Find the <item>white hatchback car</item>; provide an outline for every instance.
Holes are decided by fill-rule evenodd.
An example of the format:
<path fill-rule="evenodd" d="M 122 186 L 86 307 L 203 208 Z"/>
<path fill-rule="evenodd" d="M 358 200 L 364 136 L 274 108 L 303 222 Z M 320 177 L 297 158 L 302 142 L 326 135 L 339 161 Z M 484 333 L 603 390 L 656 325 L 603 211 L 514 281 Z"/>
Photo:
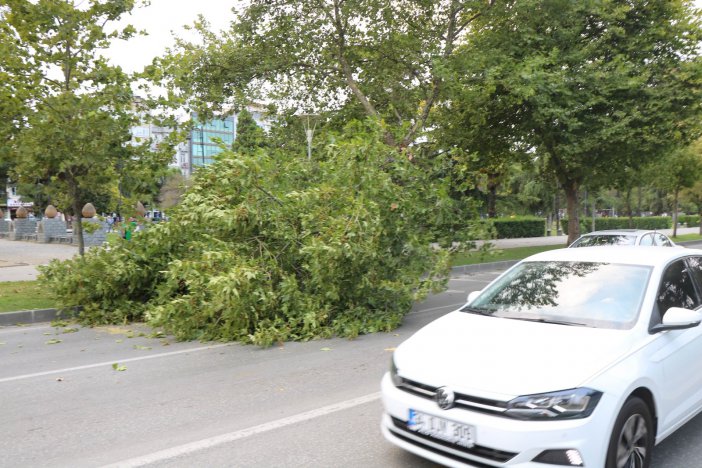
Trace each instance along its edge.
<path fill-rule="evenodd" d="M 597 246 L 620 245 L 653 246 L 672 247 L 676 244 L 665 235 L 659 232 L 651 230 L 622 229 L 620 230 L 608 230 L 594 231 L 583 235 L 571 244 L 570 247 L 584 247 Z"/>
<path fill-rule="evenodd" d="M 391 369 L 381 381 L 383 402 L 382 432 L 389 441 L 421 456 L 448 466 L 543 468 L 549 466 L 638 468 L 649 466 L 653 447 L 702 410 L 702 312 L 702 250 L 646 247 L 603 247 L 553 250 L 533 256 L 512 267 L 479 292 L 471 294 L 467 305 L 425 326 L 395 350 Z"/>

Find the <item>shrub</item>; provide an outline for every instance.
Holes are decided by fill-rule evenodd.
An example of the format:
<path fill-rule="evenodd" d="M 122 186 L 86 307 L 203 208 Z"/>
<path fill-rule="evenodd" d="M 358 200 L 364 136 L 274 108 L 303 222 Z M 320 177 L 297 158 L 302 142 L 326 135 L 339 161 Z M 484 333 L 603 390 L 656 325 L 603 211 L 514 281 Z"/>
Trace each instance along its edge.
<path fill-rule="evenodd" d="M 700 216 L 698 215 L 680 215 L 678 218 L 678 222 L 684 224 L 689 227 L 695 227 L 699 226 L 700 222 Z"/>
<path fill-rule="evenodd" d="M 633 217 L 630 224 L 630 218 L 626 217 L 595 218 L 595 230 L 620 229 L 646 229 L 650 230 L 663 229 L 667 229 L 672 227 L 672 219 L 669 217 Z M 592 218 L 580 218 L 580 230 L 582 234 L 592 231 Z M 562 219 L 561 224 L 563 231 L 567 233 L 568 225 L 568 219 Z"/>
<path fill-rule="evenodd" d="M 496 237 L 500 239 L 505 238 L 540 237 L 545 235 L 545 219 L 534 217 L 516 217 L 514 218 L 496 218 L 490 220 L 494 226 L 496 233 Z"/>
<path fill-rule="evenodd" d="M 324 161 L 309 162 L 306 158 L 273 157 L 262 150 L 251 156 L 225 152 L 214 164 L 199 169 L 182 203 L 169 213 L 170 220 L 136 233 L 130 242 L 115 238 L 107 249 L 91 249 L 84 257 L 62 262 L 56 261 L 43 268 L 41 280 L 55 291 L 62 307 L 83 306 L 80 319 L 91 324 L 144 320 L 183 339 L 237 340 L 265 345 L 286 340 L 302 340 L 333 335 L 350 336 L 395 328 L 414 301 L 444 286 L 449 263 L 448 253 L 431 247 L 441 192 L 423 170 L 383 145 L 375 135 L 334 142 Z"/>

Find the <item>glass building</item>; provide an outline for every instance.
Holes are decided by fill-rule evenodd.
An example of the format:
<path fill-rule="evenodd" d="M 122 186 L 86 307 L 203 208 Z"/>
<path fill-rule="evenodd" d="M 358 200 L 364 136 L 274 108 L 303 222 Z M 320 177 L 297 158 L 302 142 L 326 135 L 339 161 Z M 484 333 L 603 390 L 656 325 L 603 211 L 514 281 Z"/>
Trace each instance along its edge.
<path fill-rule="evenodd" d="M 193 113 L 192 117 L 194 125 L 190 135 L 190 167 L 192 171 L 198 167 L 207 165 L 213 162 L 213 157 L 222 151 L 220 143 L 224 144 L 227 148 L 231 147 L 236 135 L 236 116 L 230 116 L 219 119 L 215 119 L 205 122 L 201 122 L 197 119 L 197 115 Z"/>

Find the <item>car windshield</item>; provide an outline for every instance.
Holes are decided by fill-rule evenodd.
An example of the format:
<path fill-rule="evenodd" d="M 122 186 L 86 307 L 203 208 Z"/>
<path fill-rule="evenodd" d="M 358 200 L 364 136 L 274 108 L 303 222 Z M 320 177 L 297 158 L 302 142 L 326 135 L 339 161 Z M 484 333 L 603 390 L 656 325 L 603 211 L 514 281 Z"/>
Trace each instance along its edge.
<path fill-rule="evenodd" d="M 505 318 L 605 328 L 627 329 L 632 327 L 637 319 L 650 274 L 651 268 L 646 266 L 585 262 L 550 261 L 546 262 L 522 262 L 487 288 L 473 301 L 461 310 L 466 312 Z"/>
<path fill-rule="evenodd" d="M 583 247 L 609 245 L 635 245 L 636 241 L 636 236 L 632 235 L 616 234 L 600 234 L 596 235 L 590 235 L 582 237 L 573 243 L 572 247 Z"/>

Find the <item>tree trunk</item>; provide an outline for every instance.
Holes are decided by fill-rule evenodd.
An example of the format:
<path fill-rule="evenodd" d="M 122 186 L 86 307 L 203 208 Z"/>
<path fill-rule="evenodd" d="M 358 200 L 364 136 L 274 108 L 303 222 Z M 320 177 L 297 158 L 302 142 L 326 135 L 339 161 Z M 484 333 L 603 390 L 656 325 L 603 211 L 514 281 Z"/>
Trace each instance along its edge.
<path fill-rule="evenodd" d="M 84 246 L 84 241 L 82 227 L 82 208 L 80 205 L 80 201 L 75 194 L 73 197 L 73 208 L 74 214 L 73 229 L 73 233 L 74 239 L 77 239 L 78 243 L 78 251 L 81 256 L 83 256 L 85 251 Z M 77 192 L 77 190 L 71 192 Z"/>
<path fill-rule="evenodd" d="M 627 212 L 628 220 L 628 226 L 629 228 L 633 228 L 633 212 L 631 204 L 631 195 L 632 189 L 628 188 L 626 192 L 625 199 L 625 204 Z"/>
<path fill-rule="evenodd" d="M 699 234 L 702 235 L 702 207 L 699 211 L 700 220 L 699 223 Z"/>
<path fill-rule="evenodd" d="M 677 188 L 674 190 L 673 211 L 672 215 L 673 231 L 673 235 L 672 233 L 673 238 L 677 237 L 678 214 L 678 199 L 679 191 Z"/>
<path fill-rule="evenodd" d="M 563 184 L 567 201 L 568 225 L 568 237 L 567 244 L 569 245 L 575 241 L 580 236 L 579 215 L 578 190 L 578 183 L 574 181 L 568 181 Z"/>
<path fill-rule="evenodd" d="M 487 198 L 487 210 L 488 218 L 496 218 L 496 196 L 497 188 L 499 184 L 497 181 L 497 176 L 494 174 L 488 174 L 487 187 L 488 191 Z"/>

